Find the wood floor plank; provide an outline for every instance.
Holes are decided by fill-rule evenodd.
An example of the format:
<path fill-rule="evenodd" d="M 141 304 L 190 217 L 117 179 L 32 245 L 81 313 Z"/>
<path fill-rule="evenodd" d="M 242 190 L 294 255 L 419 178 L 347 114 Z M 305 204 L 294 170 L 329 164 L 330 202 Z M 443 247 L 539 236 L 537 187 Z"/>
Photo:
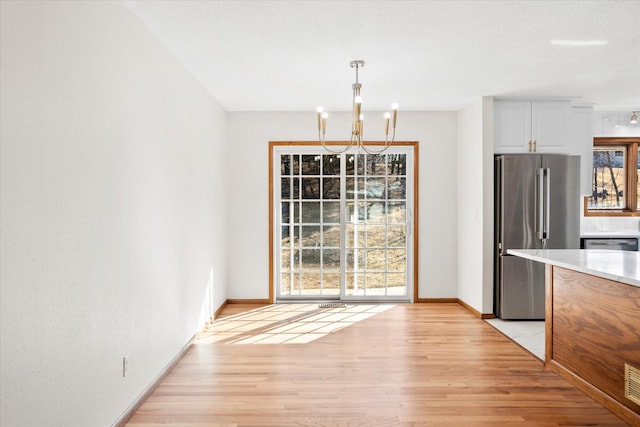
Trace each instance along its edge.
<path fill-rule="evenodd" d="M 160 425 L 210 426 L 466 426 L 626 426 L 624 422 L 554 373 L 544 368 L 540 361 L 458 304 L 436 304 L 363 305 L 324 309 L 308 304 L 269 306 L 227 307 L 209 329 L 200 334 L 200 339 L 142 405 L 127 424 L 133 427 Z M 341 325 L 332 329 L 332 320 Z"/>

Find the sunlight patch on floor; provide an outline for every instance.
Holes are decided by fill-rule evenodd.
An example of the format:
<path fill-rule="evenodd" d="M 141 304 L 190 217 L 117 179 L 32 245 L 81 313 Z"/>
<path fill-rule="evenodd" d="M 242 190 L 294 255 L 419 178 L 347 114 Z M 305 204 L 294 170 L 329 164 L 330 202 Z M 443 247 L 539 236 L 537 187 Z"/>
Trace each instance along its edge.
<path fill-rule="evenodd" d="M 390 309 L 395 306 L 391 304 L 358 304 L 326 308 L 321 308 L 316 304 L 277 304 L 263 307 L 217 320 L 199 335 L 196 344 L 214 343 L 237 344 L 302 344 L 311 342 L 328 334 L 335 332 Z"/>

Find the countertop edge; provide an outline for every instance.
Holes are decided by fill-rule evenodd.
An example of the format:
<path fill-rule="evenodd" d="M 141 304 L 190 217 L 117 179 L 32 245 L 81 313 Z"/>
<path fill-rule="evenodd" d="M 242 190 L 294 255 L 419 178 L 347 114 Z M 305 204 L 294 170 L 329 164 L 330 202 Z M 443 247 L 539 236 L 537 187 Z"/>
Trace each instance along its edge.
<path fill-rule="evenodd" d="M 598 239 L 600 238 L 605 239 L 610 238 L 614 239 L 619 238 L 640 238 L 640 231 L 636 232 L 637 231 L 584 231 L 586 232 L 581 232 L 580 237 L 583 238 L 594 238 Z"/>
<path fill-rule="evenodd" d="M 548 256 L 548 255 L 540 254 L 540 250 L 510 249 L 506 252 L 515 256 L 564 268 L 603 278 L 630 285 L 640 287 L 640 281 L 631 277 L 617 275 L 606 271 L 593 269 L 586 266 L 573 263 Z M 556 253 L 566 253 L 572 250 L 545 250 L 548 251 L 559 251 Z M 598 252 L 597 250 L 579 250 L 582 251 L 589 251 L 593 253 Z"/>

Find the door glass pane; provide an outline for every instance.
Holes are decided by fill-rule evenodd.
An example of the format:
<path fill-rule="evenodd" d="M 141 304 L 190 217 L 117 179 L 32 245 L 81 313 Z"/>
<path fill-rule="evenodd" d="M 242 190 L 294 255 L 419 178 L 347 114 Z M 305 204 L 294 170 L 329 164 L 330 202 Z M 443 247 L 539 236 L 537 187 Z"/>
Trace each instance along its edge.
<path fill-rule="evenodd" d="M 389 196 L 389 199 L 404 199 L 406 196 L 406 179 L 403 177 L 389 177 L 387 184 L 387 192 Z"/>
<path fill-rule="evenodd" d="M 403 249 L 389 249 L 388 252 L 388 271 L 402 271 L 402 272 L 406 271 L 406 251 Z"/>
<path fill-rule="evenodd" d="M 320 202 L 302 202 L 301 204 L 302 210 L 301 215 L 301 219 L 302 223 L 307 224 L 311 223 L 316 224 L 320 223 Z"/>
<path fill-rule="evenodd" d="M 367 238 L 366 243 L 366 247 L 386 247 L 387 227 L 384 225 L 372 225 L 366 224 L 366 236 Z"/>
<path fill-rule="evenodd" d="M 404 225 L 389 225 L 387 229 L 388 237 L 387 246 L 390 248 L 406 248 L 407 242 L 406 240 L 405 227 Z"/>
<path fill-rule="evenodd" d="M 302 199 L 320 199 L 320 178 L 302 178 Z"/>
<path fill-rule="evenodd" d="M 323 223 L 328 224 L 340 224 L 340 202 L 322 202 L 322 213 Z"/>
<path fill-rule="evenodd" d="M 387 276 L 387 295 L 396 296 L 402 296 L 406 295 L 406 290 L 405 285 L 407 281 L 406 274 L 404 273 L 389 273 Z"/>
<path fill-rule="evenodd" d="M 281 176 L 286 176 L 291 174 L 292 156 L 290 155 L 282 155 L 281 158 Z"/>
<path fill-rule="evenodd" d="M 592 194 L 588 202 L 588 210 L 617 210 L 622 209 L 626 206 L 625 199 L 625 191 L 624 187 L 626 172 L 625 168 L 626 160 L 624 147 L 593 147 L 593 156 Z"/>
<path fill-rule="evenodd" d="M 303 247 L 319 248 L 321 244 L 320 226 L 312 226 L 304 225 L 300 227 L 301 231 L 301 242 Z"/>
<path fill-rule="evenodd" d="M 388 209 L 388 214 L 387 218 L 389 223 L 404 224 L 406 223 L 406 203 L 403 201 L 391 201 L 387 203 Z"/>
<path fill-rule="evenodd" d="M 339 271 L 340 267 L 340 249 L 326 249 L 322 251 L 322 265 L 324 271 L 331 271 L 329 270 Z"/>
<path fill-rule="evenodd" d="M 321 156 L 317 155 L 301 155 L 301 175 L 320 175 L 320 160 Z"/>
<path fill-rule="evenodd" d="M 340 155 L 322 155 L 323 163 L 323 170 L 322 172 L 324 176 L 331 175 L 335 175 L 340 176 Z"/>
<path fill-rule="evenodd" d="M 281 274 L 280 285 L 280 289 L 281 295 L 291 295 L 291 279 L 290 274 Z"/>
<path fill-rule="evenodd" d="M 367 204 L 366 211 L 366 217 L 368 223 L 381 223 L 383 224 L 387 222 L 386 206 L 386 202 L 372 202 Z"/>
<path fill-rule="evenodd" d="M 301 278 L 301 290 L 300 295 L 320 295 L 321 283 L 320 277 L 321 277 L 320 272 L 309 272 L 303 271 L 300 276 Z"/>
<path fill-rule="evenodd" d="M 383 177 L 375 177 L 366 179 L 366 195 L 369 200 L 384 200 L 386 197 L 386 179 Z"/>
<path fill-rule="evenodd" d="M 340 273 L 323 273 L 322 278 L 322 295 L 340 295 L 340 277 L 341 277 Z"/>
<path fill-rule="evenodd" d="M 336 178 L 323 178 L 323 199 L 340 199 L 340 177 Z"/>
<path fill-rule="evenodd" d="M 333 247 L 339 249 L 341 240 L 341 228 L 338 224 L 333 226 L 323 226 L 323 247 L 327 248 L 328 247 Z"/>

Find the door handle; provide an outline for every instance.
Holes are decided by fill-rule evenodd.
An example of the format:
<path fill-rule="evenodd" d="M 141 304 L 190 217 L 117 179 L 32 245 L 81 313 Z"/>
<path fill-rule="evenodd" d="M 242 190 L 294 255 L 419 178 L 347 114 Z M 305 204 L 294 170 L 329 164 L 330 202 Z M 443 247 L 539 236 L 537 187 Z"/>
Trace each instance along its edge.
<path fill-rule="evenodd" d="M 536 233 L 538 239 L 543 240 L 544 238 L 544 217 L 545 213 L 544 200 L 544 169 L 540 168 L 537 172 L 537 179 L 536 210 L 537 217 L 536 220 Z"/>
<path fill-rule="evenodd" d="M 545 211 L 544 232 L 544 238 L 547 239 L 550 237 L 550 190 L 550 186 L 551 182 L 550 175 L 550 168 L 546 168 L 545 171 L 546 190 L 545 201 L 545 207 L 546 213 Z"/>

